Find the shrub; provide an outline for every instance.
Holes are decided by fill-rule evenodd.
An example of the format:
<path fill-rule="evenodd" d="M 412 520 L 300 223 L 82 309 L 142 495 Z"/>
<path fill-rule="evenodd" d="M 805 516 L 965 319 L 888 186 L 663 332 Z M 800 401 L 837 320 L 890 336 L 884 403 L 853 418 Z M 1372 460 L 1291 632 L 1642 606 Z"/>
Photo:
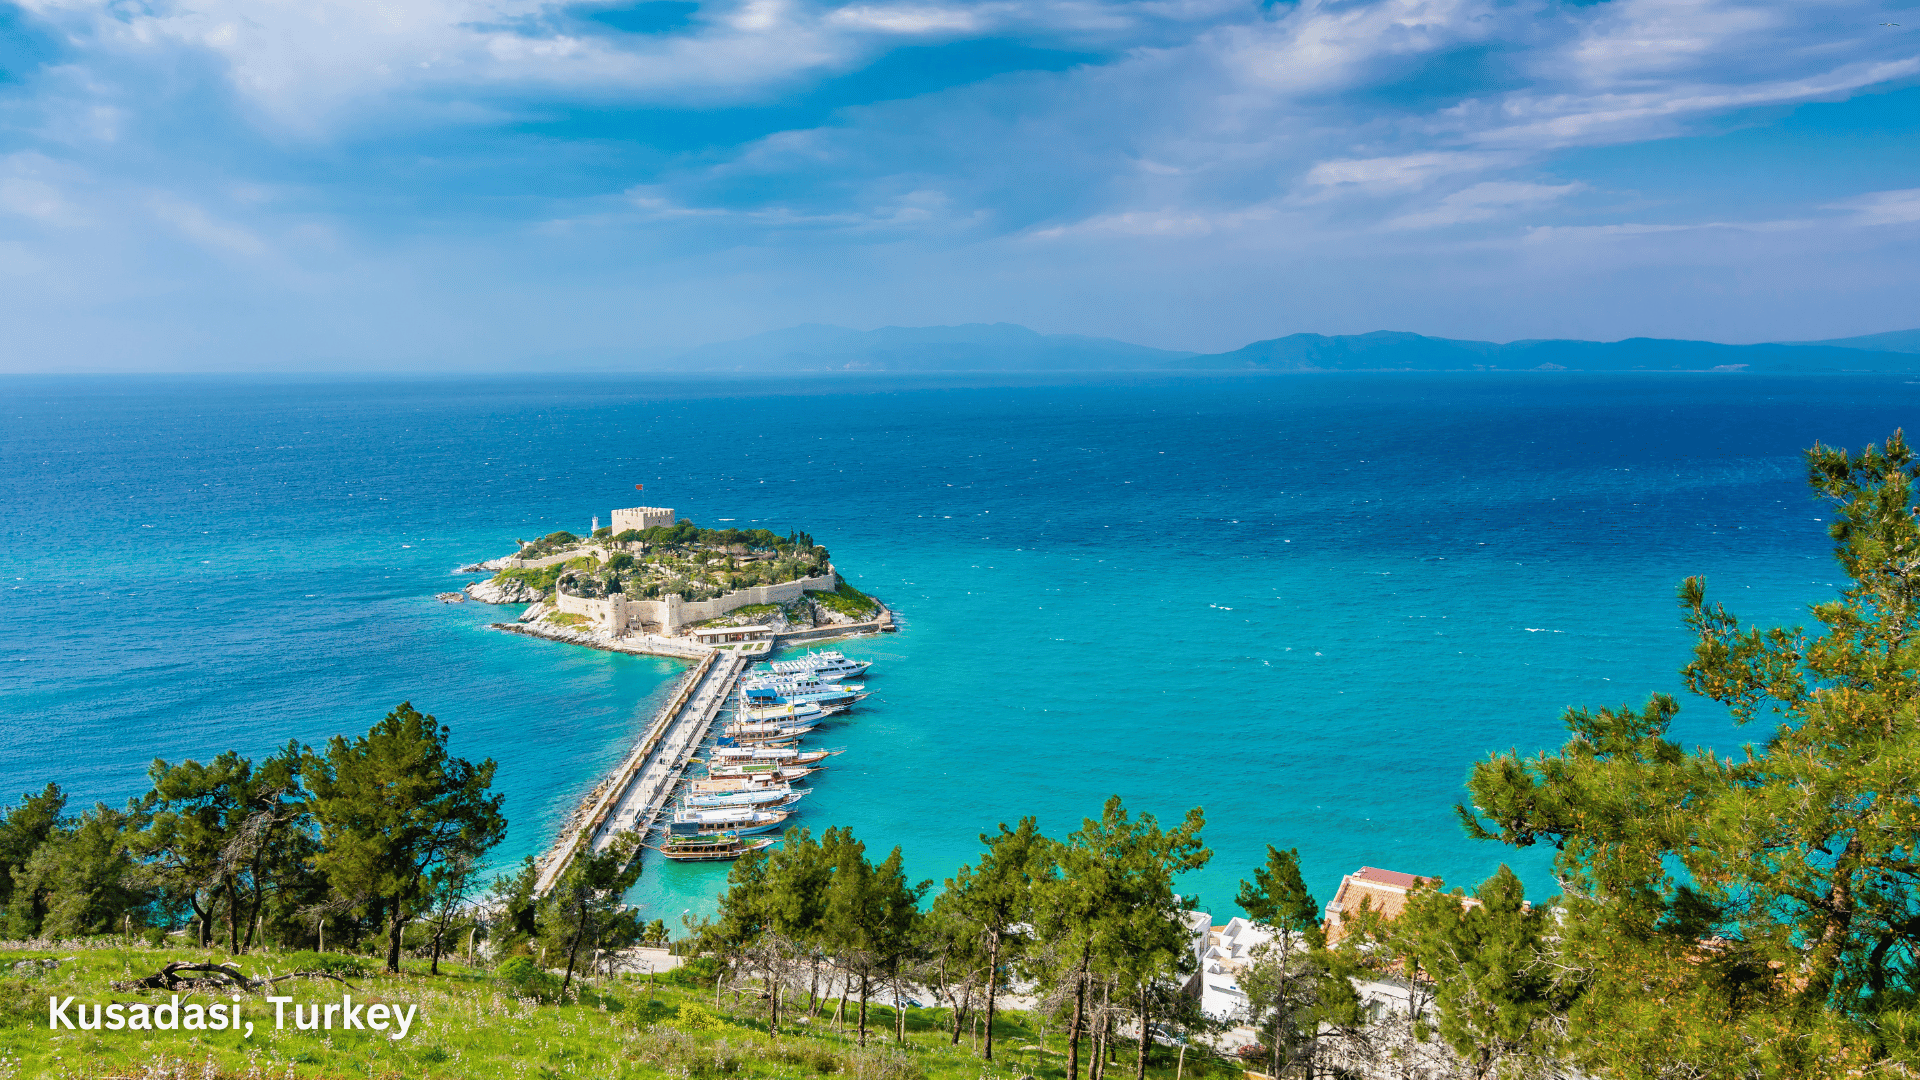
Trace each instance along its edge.
<path fill-rule="evenodd" d="M 522 996 L 547 999 L 557 996 L 562 982 L 550 973 L 545 971 L 529 956 L 520 955 L 511 957 L 499 965 L 495 972 L 498 977 L 506 981 Z"/>
<path fill-rule="evenodd" d="M 714 1031 L 723 1028 L 722 1020 L 710 1011 L 698 1005 L 688 1002 L 680 1005 L 671 1025 L 682 1031 Z"/>
<path fill-rule="evenodd" d="M 723 967 L 719 959 L 709 956 L 700 956 L 688 959 L 672 972 L 672 978 L 677 984 L 699 988 L 712 988 Z"/>

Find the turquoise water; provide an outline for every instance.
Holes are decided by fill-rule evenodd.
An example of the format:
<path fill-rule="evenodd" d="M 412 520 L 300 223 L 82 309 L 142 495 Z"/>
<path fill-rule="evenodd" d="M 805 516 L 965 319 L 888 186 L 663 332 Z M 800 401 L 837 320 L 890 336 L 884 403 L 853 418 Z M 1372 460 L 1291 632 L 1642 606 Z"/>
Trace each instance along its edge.
<path fill-rule="evenodd" d="M 1490 749 L 1556 746 L 1565 705 L 1639 703 L 1651 689 L 1676 691 L 1689 646 L 1671 591 L 1690 572 L 1747 619 L 1796 620 L 1835 580 L 1818 507 L 1807 499 L 1797 454 L 1816 439 L 1855 447 L 1904 423 L 1920 388 L 1899 378 L 1524 375 L 1082 380 L 1001 385 L 891 378 L 789 382 L 584 379 L 334 382 L 8 379 L 0 382 L 0 489 L 6 539 L 0 635 L 0 792 L 24 792 L 55 778 L 85 801 L 143 792 L 147 763 L 361 731 L 403 698 L 452 725 L 457 754 L 495 757 L 513 825 L 503 862 L 542 848 L 578 797 L 622 754 L 681 667 L 487 631 L 518 610 L 436 603 L 458 566 L 637 499 L 696 519 L 813 532 L 852 581 L 895 607 L 906 631 L 846 647 L 876 661 L 870 700 L 820 741 L 846 747 L 803 806 L 807 826 L 849 825 L 873 847 L 903 846 L 914 874 L 939 880 L 977 852 L 977 833 L 1030 812 L 1062 834 L 1114 792 L 1166 820 L 1203 805 L 1214 862 L 1183 884 L 1219 912 L 1271 843 L 1298 847 L 1317 896 L 1362 863 L 1475 883 L 1507 859 L 1544 895 L 1546 855 L 1468 842 L 1451 816 L 1467 766 Z M 725 868 L 650 865 L 632 898 L 668 921 L 709 908 Z M 1687 740 L 1730 746 L 1737 738 L 1715 710 L 1689 701 L 1680 724 Z"/>

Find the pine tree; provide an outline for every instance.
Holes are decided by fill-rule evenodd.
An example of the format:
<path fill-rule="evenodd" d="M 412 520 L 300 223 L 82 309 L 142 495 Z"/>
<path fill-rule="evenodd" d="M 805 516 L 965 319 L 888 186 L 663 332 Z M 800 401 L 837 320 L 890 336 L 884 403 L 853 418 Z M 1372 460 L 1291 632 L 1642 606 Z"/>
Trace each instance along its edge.
<path fill-rule="evenodd" d="M 1318 1006 L 1324 993 L 1338 993 L 1338 987 L 1329 986 L 1328 968 L 1319 954 L 1325 943 L 1320 926 L 1320 906 L 1308 892 L 1299 868 L 1297 849 L 1281 850 L 1268 845 L 1266 863 L 1255 871 L 1253 882 L 1241 881 L 1236 901 L 1252 922 L 1272 934 L 1272 942 L 1257 949 L 1250 969 L 1237 980 L 1248 997 L 1254 1020 L 1268 1029 L 1272 1076 L 1292 1067 L 1312 1040 L 1318 1026 Z"/>
<path fill-rule="evenodd" d="M 643 865 L 636 855 L 640 839 L 632 832 L 621 833 L 605 851 L 594 853 L 583 837 L 579 849 L 539 905 L 539 921 L 544 937 L 568 958 L 560 993 L 564 994 L 569 988 L 583 948 L 621 948 L 639 940 L 641 929 L 636 910 L 625 907 L 624 896 L 639 879 Z M 442 867 L 459 869 L 458 857 Z"/>
<path fill-rule="evenodd" d="M 1553 981 L 1553 959 L 1547 954 L 1548 913 L 1525 904 L 1521 882 L 1504 864 L 1474 892 L 1478 903 L 1468 904 L 1462 894 L 1416 889 L 1399 919 L 1433 985 L 1439 1033 L 1478 1080 L 1514 1064 L 1550 1060 L 1553 1055 L 1551 1028 L 1553 1017 L 1565 1004 Z"/>
<path fill-rule="evenodd" d="M 430 901 L 430 875 L 451 859 L 488 852 L 504 835 L 503 795 L 488 795 L 496 765 L 490 758 L 478 765 L 447 754 L 448 728 L 404 702 L 363 736 L 352 740 L 339 735 L 331 739 L 324 754 L 308 751 L 301 762 L 322 847 L 313 859 L 341 900 L 359 906 L 378 901 L 385 910 L 388 938 L 385 970 L 398 973 L 403 929 Z"/>
<path fill-rule="evenodd" d="M 946 883 L 944 896 L 953 897 L 954 915 L 972 926 L 982 943 L 986 973 L 984 1059 L 993 1060 L 993 1026 L 1001 974 L 1024 939 L 1008 932 L 1016 924 L 1030 922 L 1034 916 L 1035 887 L 1050 878 L 1054 845 L 1039 833 L 1035 817 L 1023 817 L 1014 830 L 1002 823 L 997 834 L 981 834 L 981 841 L 989 848 L 977 865 L 963 867 Z"/>
<path fill-rule="evenodd" d="M 15 872 L 23 869 L 36 850 L 48 841 L 58 830 L 68 799 L 57 783 L 49 783 L 41 793 L 22 795 L 20 805 L 0 813 L 0 915 L 4 915 L 13 898 Z"/>
<path fill-rule="evenodd" d="M 1913 501 L 1920 464 L 1898 432 L 1884 444 L 1855 454 L 1816 445 L 1806 455 L 1810 484 L 1828 508 L 1835 555 L 1847 579 L 1838 598 L 1811 608 L 1820 628 L 1747 629 L 1708 596 L 1702 578 L 1681 585 L 1680 602 L 1698 643 L 1684 672 L 1689 690 L 1724 706 L 1738 725 L 1761 724 L 1761 740 L 1732 755 L 1685 749 L 1669 735 L 1679 704 L 1658 694 L 1643 708 L 1569 709 L 1570 740 L 1556 755 L 1497 755 L 1473 769 L 1472 810 L 1460 809 L 1471 832 L 1519 846 L 1550 842 L 1567 896 L 1561 961 L 1581 977 L 1585 991 L 1568 1020 L 1585 1061 L 1632 1076 L 1685 1067 L 1696 1075 L 1836 1075 L 1884 1056 L 1910 1060 L 1920 1037 L 1911 1002 L 1920 965 L 1920 578 L 1920 533 Z"/>

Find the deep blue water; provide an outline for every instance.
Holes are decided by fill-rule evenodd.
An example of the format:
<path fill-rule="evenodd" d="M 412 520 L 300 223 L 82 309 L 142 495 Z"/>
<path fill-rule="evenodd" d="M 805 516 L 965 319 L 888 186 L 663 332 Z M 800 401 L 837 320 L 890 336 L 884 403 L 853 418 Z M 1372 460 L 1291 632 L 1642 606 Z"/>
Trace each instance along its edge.
<path fill-rule="evenodd" d="M 1682 575 L 1707 573 L 1711 592 L 1751 621 L 1796 621 L 1836 580 L 1823 525 L 1803 483 L 1799 452 L 1816 440 L 1856 447 L 1907 422 L 1920 387 L 1899 377 L 1520 374 L 968 382 L 890 378 L 778 382 L 558 378 L 355 382 L 13 378 L 0 380 L 0 496 L 5 536 L 0 635 L 0 790 L 9 797 L 57 779 L 84 802 L 141 793 L 148 763 L 359 732 L 404 698 L 451 725 L 457 754 L 496 758 L 513 828 L 502 861 L 535 851 L 643 724 L 680 665 L 513 637 L 484 627 L 519 610 L 436 603 L 457 566 L 638 499 L 698 520 L 811 531 L 851 580 L 899 610 L 907 631 L 847 648 L 876 660 L 871 700 L 823 741 L 848 746 L 803 805 L 808 826 L 849 825 L 873 847 L 903 846 L 914 874 L 939 879 L 977 853 L 977 833 L 1029 812 L 1062 835 L 1113 793 L 1167 821 L 1204 805 L 1213 863 L 1185 884 L 1219 912 L 1271 843 L 1300 847 L 1311 888 L 1325 901 L 1343 873 L 1367 864 L 1474 883 L 1508 860 L 1544 895 L 1547 855 L 1467 841 L 1451 815 L 1468 765 L 1489 750 L 1557 746 L 1564 706 L 1640 703 L 1651 690 L 1677 691 L 1689 644 L 1671 596 Z M 634 898 L 669 920 L 708 907 L 725 869 L 650 864 Z M 1687 740 L 1731 747 L 1742 738 L 1713 707 L 1688 701 L 1680 723 Z"/>

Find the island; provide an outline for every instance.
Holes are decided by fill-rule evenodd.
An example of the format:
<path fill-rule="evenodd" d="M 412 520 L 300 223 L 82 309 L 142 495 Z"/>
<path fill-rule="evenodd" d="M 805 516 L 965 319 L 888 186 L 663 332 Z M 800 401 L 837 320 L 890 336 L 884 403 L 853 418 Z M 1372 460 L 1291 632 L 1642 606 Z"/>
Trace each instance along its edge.
<path fill-rule="evenodd" d="M 492 578 L 466 586 L 465 593 L 481 603 L 530 605 L 514 624 L 495 624 L 498 628 L 601 648 L 684 657 L 722 650 L 761 655 L 783 644 L 895 630 L 893 615 L 881 602 L 848 584 L 833 566 L 828 550 L 803 531 L 781 536 L 768 529 L 705 529 L 675 515 L 671 508 L 635 507 L 611 511 L 610 524 L 582 537 L 561 530 L 521 544 L 515 554 L 462 568 L 465 572 L 492 572 Z"/>

